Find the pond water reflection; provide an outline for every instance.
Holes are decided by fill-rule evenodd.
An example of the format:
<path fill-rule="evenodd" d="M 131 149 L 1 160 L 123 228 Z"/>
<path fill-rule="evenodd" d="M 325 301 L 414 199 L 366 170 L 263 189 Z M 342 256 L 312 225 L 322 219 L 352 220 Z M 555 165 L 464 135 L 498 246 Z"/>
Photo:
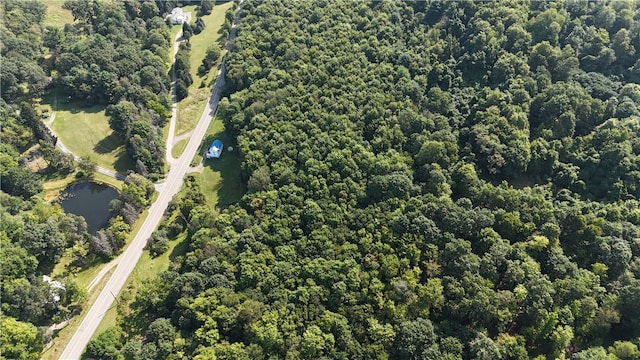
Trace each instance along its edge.
<path fill-rule="evenodd" d="M 61 192 L 59 202 L 65 212 L 83 216 L 87 222 L 88 228 L 88 232 L 93 235 L 97 233 L 97 231 L 106 227 L 112 215 L 109 204 L 114 199 L 118 198 L 119 194 L 115 188 L 105 185 L 89 181 L 84 181 L 72 185 Z"/>

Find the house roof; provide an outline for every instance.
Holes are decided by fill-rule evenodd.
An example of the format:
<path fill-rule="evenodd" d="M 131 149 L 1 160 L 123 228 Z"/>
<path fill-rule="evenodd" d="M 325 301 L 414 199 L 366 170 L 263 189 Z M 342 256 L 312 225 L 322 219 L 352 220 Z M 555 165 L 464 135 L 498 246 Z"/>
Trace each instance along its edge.
<path fill-rule="evenodd" d="M 205 155 L 207 159 L 208 158 L 217 158 L 221 155 L 223 147 L 223 144 L 221 140 L 217 139 L 211 143 L 211 144 Z"/>
<path fill-rule="evenodd" d="M 65 289 L 65 287 L 61 282 L 53 280 L 48 276 L 47 275 L 43 275 L 43 281 L 48 283 L 53 287 L 59 289 Z"/>

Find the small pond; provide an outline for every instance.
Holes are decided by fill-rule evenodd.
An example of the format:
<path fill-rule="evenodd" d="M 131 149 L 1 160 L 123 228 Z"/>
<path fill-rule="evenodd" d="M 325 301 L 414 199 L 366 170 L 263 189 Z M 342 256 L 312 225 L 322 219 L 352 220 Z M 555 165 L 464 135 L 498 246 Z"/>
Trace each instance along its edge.
<path fill-rule="evenodd" d="M 89 234 L 96 234 L 98 230 L 105 228 L 112 214 L 110 210 L 110 202 L 114 199 L 118 198 L 119 194 L 115 188 L 105 185 L 89 181 L 83 181 L 72 185 L 61 192 L 59 202 L 65 212 L 83 216 L 87 222 Z"/>

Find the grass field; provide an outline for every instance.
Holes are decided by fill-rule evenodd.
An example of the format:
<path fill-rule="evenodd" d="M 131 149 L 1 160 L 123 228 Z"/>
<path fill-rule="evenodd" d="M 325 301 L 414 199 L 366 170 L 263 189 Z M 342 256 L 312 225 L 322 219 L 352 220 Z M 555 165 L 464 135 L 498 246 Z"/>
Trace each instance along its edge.
<path fill-rule="evenodd" d="M 63 177 L 61 176 L 56 177 L 46 176 L 43 178 L 44 200 L 50 202 L 56 199 L 60 191 L 64 190 L 67 187 L 76 180 L 74 174 L 69 174 Z"/>
<path fill-rule="evenodd" d="M 179 25 L 172 25 L 170 29 L 170 33 L 171 45 L 169 52 L 170 56 L 167 63 L 167 71 L 169 71 L 170 70 L 174 60 L 173 55 L 173 49 L 174 45 L 173 41 L 178 33 L 181 29 L 182 27 Z"/>
<path fill-rule="evenodd" d="M 59 101 L 55 120 L 51 126 L 60 139 L 70 151 L 81 157 L 87 156 L 99 166 L 125 174 L 129 169 L 133 169 L 134 165 L 127 154 L 121 137 L 110 129 L 107 116 L 105 115 L 103 106 L 81 107 L 80 103 L 63 103 Z"/>
<path fill-rule="evenodd" d="M 198 163 L 202 162 L 203 154 L 211 142 L 215 139 L 219 139 L 223 142 L 225 149 L 223 153 L 219 159 L 209 159 L 205 161 L 203 172 L 198 175 L 204 193 L 208 204 L 213 204 L 214 208 L 223 208 L 238 202 L 245 192 L 244 185 L 240 175 L 240 158 L 235 144 L 224 131 L 224 127 L 220 119 L 214 118 L 206 134 L 194 161 Z M 227 151 L 228 146 L 233 146 L 234 150 L 230 152 Z"/>
<path fill-rule="evenodd" d="M 202 80 L 210 80 L 214 78 L 217 73 L 217 67 L 213 67 L 208 74 L 203 77 L 197 76 L 197 70 L 205 55 L 207 48 L 213 45 L 218 45 L 221 40 L 220 30 L 225 20 L 225 12 L 233 6 L 233 1 L 215 5 L 210 14 L 203 17 L 205 28 L 200 34 L 192 36 L 190 40 L 191 47 L 190 60 L 191 67 L 190 72 L 194 82 L 191 87 L 196 89 L 200 84 Z M 195 23 L 195 12 L 193 12 L 191 23 Z"/>
<path fill-rule="evenodd" d="M 212 83 L 216 76 L 218 71 L 218 66 L 214 66 L 208 73 L 201 77 L 197 75 L 197 70 L 201 63 L 209 46 L 219 43 L 221 41 L 219 32 L 224 22 L 224 16 L 226 11 L 233 6 L 233 2 L 227 2 L 227 3 L 216 5 L 210 14 L 203 17 L 205 24 L 205 29 L 199 34 L 192 36 L 190 40 L 191 47 L 190 58 L 190 72 L 194 83 L 189 87 L 189 96 L 178 103 L 178 121 L 176 125 L 176 136 L 185 133 L 193 129 L 197 123 L 208 99 L 211 93 Z M 195 9 L 192 13 L 192 22 L 196 22 Z M 200 86 L 204 83 L 203 87 Z"/>
<path fill-rule="evenodd" d="M 189 141 L 188 139 L 183 139 L 178 142 L 173 146 L 172 151 L 172 155 L 175 159 L 181 156 Z"/>
<path fill-rule="evenodd" d="M 178 113 L 175 132 L 175 136 L 183 134 L 194 129 L 201 116 L 207 101 L 209 100 L 211 93 L 211 87 L 207 87 L 191 90 L 189 90 L 189 96 L 178 103 Z"/>
<path fill-rule="evenodd" d="M 105 264 L 109 263 L 98 259 L 97 259 L 87 267 L 82 270 L 77 272 L 74 277 L 74 281 L 81 287 L 85 289 L 100 271 Z M 51 274 L 53 278 L 65 277 L 70 275 L 68 267 L 72 260 L 72 256 L 71 249 L 67 249 L 61 260 L 54 268 Z"/>
<path fill-rule="evenodd" d="M 47 5 L 47 12 L 43 24 L 44 26 L 48 26 L 63 27 L 67 23 L 74 24 L 74 19 L 71 11 L 62 8 L 63 3 L 64 5 L 64 0 L 49 0 L 44 3 Z"/>

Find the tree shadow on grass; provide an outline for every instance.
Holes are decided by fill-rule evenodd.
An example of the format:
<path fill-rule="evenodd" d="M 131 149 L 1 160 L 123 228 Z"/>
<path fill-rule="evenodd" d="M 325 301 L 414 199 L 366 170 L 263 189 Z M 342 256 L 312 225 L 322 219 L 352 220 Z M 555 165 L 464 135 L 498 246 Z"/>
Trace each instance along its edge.
<path fill-rule="evenodd" d="M 220 46 L 224 46 L 224 44 L 226 41 L 228 37 L 228 32 L 222 33 L 221 34 L 219 30 L 218 34 L 220 34 L 216 40 L 216 43 L 220 44 Z"/>
<path fill-rule="evenodd" d="M 55 110 L 68 111 L 73 114 L 81 113 L 97 113 L 102 111 L 106 108 L 105 104 L 96 105 L 96 103 L 91 101 L 67 96 L 60 88 L 54 86 L 42 96 L 41 101 L 42 104 L 48 104 L 54 110 L 54 102 L 57 107 Z"/>
<path fill-rule="evenodd" d="M 93 114 L 98 113 L 105 110 L 105 105 L 91 105 L 84 101 L 75 100 L 67 101 L 63 98 L 58 97 L 57 104 L 57 110 L 62 111 L 67 111 L 73 114 L 84 113 Z"/>
<path fill-rule="evenodd" d="M 79 272 L 96 267 L 101 266 L 107 265 L 112 259 L 103 257 L 95 254 L 89 254 L 86 258 L 79 262 L 73 261 L 66 265 L 64 269 L 63 276 L 76 276 L 78 272 Z M 96 234 L 90 233 L 91 236 Z"/>
<path fill-rule="evenodd" d="M 200 154 L 204 154 L 211 143 L 216 139 L 220 139 L 224 145 L 224 150 L 219 159 L 203 159 L 203 163 L 204 167 L 220 174 L 220 180 L 212 190 L 216 191 L 218 201 L 217 208 L 225 208 L 233 204 L 237 203 L 246 191 L 244 183 L 241 176 L 240 166 L 241 160 L 235 142 L 223 131 L 206 136 L 200 149 Z M 231 152 L 227 151 L 229 146 L 234 147 Z"/>
<path fill-rule="evenodd" d="M 121 174 L 127 174 L 128 171 L 134 169 L 134 162 L 129 155 L 126 150 L 124 146 L 121 146 L 117 151 L 117 157 L 113 164 L 114 169 Z"/>
<path fill-rule="evenodd" d="M 176 260 L 177 258 L 186 254 L 188 249 L 189 241 L 187 236 L 183 236 L 185 237 L 174 247 L 169 256 L 169 258 L 172 262 Z M 172 241 L 176 241 L 178 240 L 174 240 Z"/>
<path fill-rule="evenodd" d="M 146 309 L 144 302 L 139 300 L 136 297 L 128 306 L 129 311 L 128 311 L 127 315 L 122 317 L 121 325 L 123 329 L 129 333 L 143 334 L 148 326 L 151 319 L 155 314 L 150 310 L 151 314 L 147 314 L 148 309 Z M 127 290 L 128 290 L 132 287 L 128 287 Z M 85 359 L 90 359 L 88 358 L 82 358 Z"/>
<path fill-rule="evenodd" d="M 224 44 L 227 40 L 229 36 L 231 30 L 230 26 L 228 29 L 224 26 L 224 22 L 223 25 L 218 29 L 217 34 L 219 35 L 216 41 L 218 43 L 222 46 L 224 45 Z M 226 24 L 226 20 L 225 18 L 225 22 Z"/>
<path fill-rule="evenodd" d="M 105 154 L 110 153 L 114 151 L 123 144 L 121 137 L 117 133 L 113 132 L 107 136 L 99 141 L 93 148 L 94 152 L 101 154 Z"/>
<path fill-rule="evenodd" d="M 112 132 L 106 137 L 102 139 L 94 146 L 93 151 L 98 154 L 105 154 L 114 153 L 115 160 L 112 164 L 113 167 L 118 173 L 125 174 L 130 170 L 134 169 L 134 162 L 128 154 L 124 145 L 122 137 L 119 134 Z"/>

